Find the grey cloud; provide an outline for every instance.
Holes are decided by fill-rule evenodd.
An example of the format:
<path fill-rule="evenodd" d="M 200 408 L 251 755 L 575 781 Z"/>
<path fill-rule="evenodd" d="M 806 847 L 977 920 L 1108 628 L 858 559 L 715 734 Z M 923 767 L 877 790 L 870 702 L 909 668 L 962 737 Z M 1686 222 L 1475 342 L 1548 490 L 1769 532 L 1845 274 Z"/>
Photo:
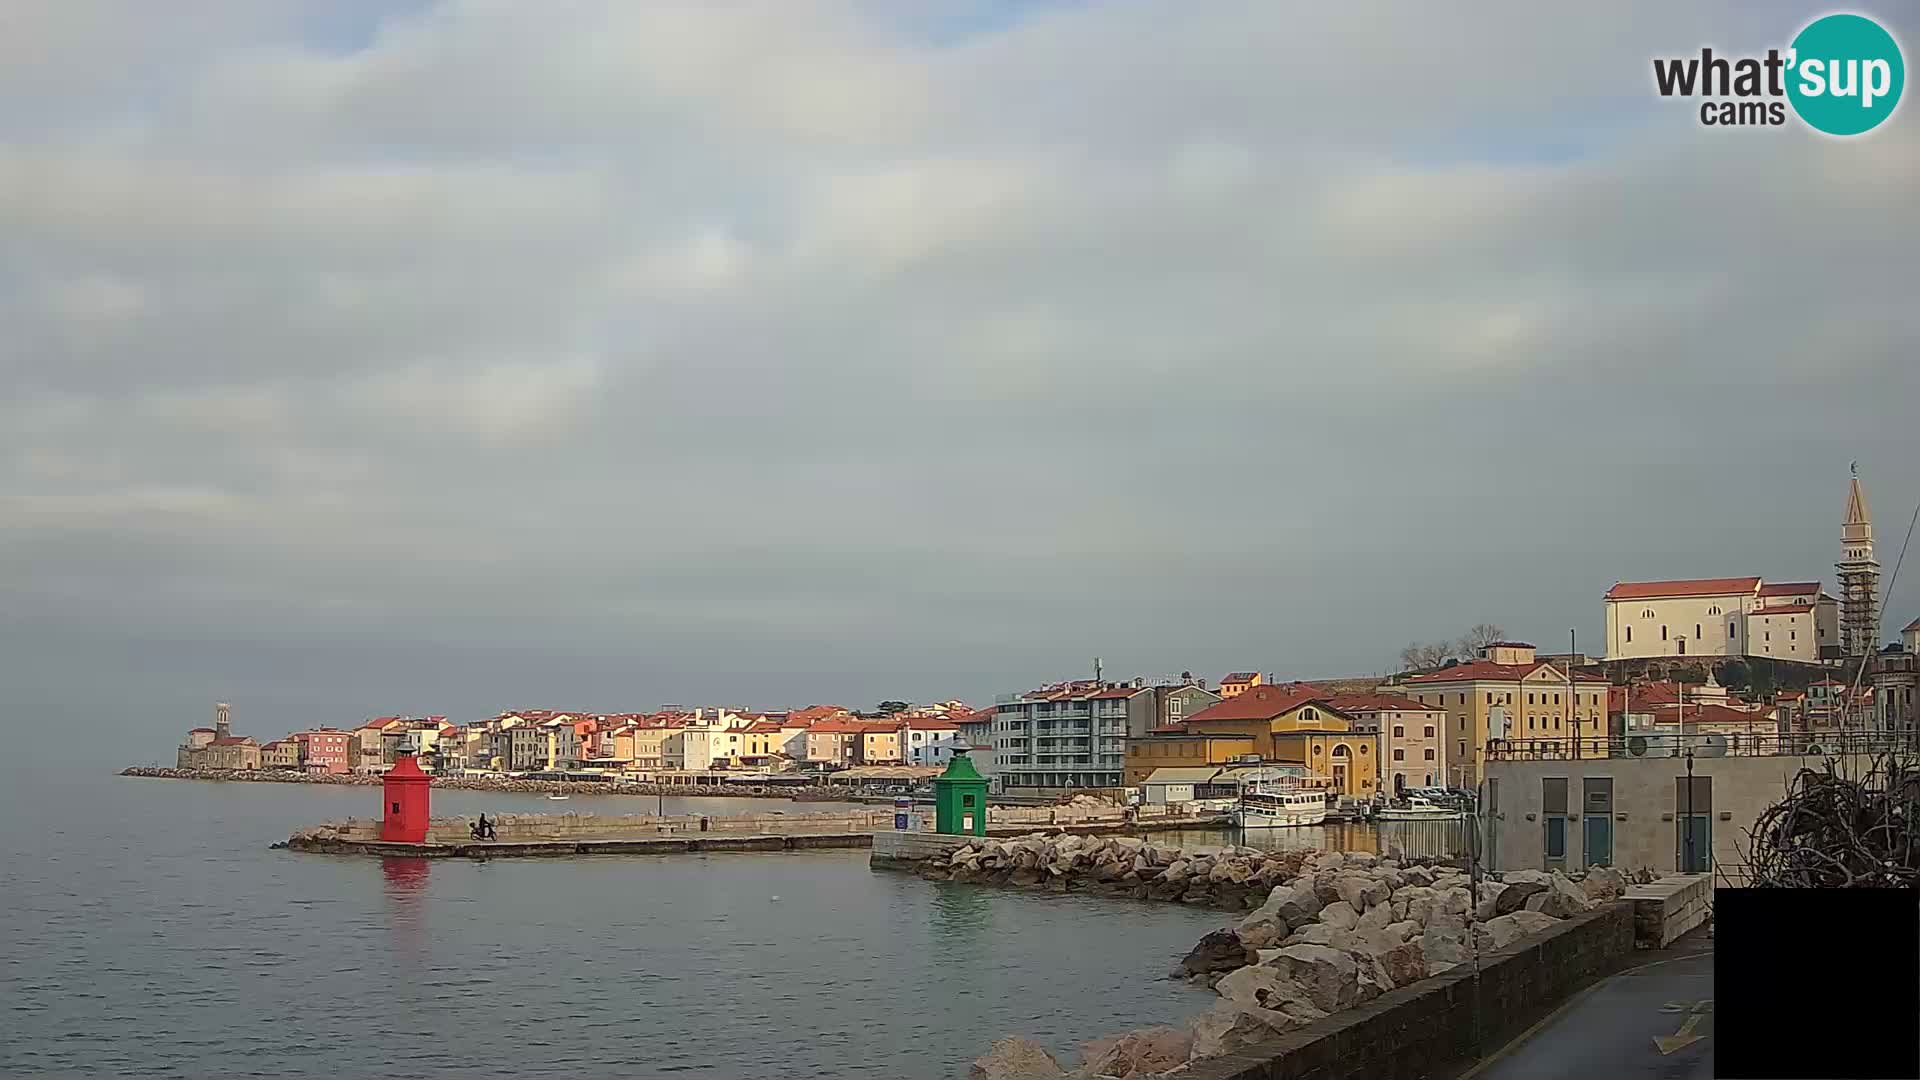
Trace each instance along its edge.
<path fill-rule="evenodd" d="M 296 5 L 180 34 L 121 78 L 75 79 L 69 62 L 15 71 L 63 125 L 0 110 L 0 382 L 0 593 L 12 694 L 47 701 L 106 656 L 117 675 L 86 680 L 100 701 L 151 700 L 163 742 L 202 699 L 243 690 L 300 725 L 382 707 L 458 713 L 547 700 L 613 708 L 708 698 L 749 703 L 989 694 L 1107 659 L 1109 670 L 1268 668 L 1300 676 L 1376 671 L 1403 641 L 1486 619 L 1542 639 L 1598 624 L 1598 594 L 1617 577 L 1749 572 L 1822 576 L 1831 560 L 1846 461 L 1863 461 L 1885 537 L 1913 502 L 1916 315 L 1908 302 L 1920 144 L 1908 115 L 1865 142 L 1824 141 L 1797 130 L 1707 133 L 1645 86 L 1648 57 L 1714 43 L 1762 48 L 1806 13 L 1735 5 L 1548 13 L 1521 3 L 1465 15 L 1409 4 L 1394 19 L 1342 7 L 1066 5 L 955 39 L 860 5 L 569 5 L 559 10 L 451 2 L 317 34 Z M 136 28 L 43 8 L 27 21 L 50 52 L 126 56 Z M 1582 152 L 1545 161 L 1512 151 L 1571 140 Z M 1908 577 L 1894 612 L 1920 603 Z"/>

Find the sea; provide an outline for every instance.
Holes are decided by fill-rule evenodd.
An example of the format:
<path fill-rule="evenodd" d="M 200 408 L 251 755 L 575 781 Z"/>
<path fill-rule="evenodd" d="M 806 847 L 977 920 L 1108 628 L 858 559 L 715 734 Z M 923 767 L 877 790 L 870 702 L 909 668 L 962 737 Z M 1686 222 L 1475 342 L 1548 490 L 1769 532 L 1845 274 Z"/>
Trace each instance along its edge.
<path fill-rule="evenodd" d="M 1212 994 L 1166 977 L 1168 969 L 1203 935 L 1232 917 L 1191 907 L 934 882 L 869 869 L 865 850 L 472 861 L 329 856 L 271 849 L 299 826 L 379 812 L 377 788 L 178 781 L 18 769 L 0 791 L 5 850 L 0 872 L 0 1076 L 325 1077 L 956 1078 L 999 1036 L 1024 1035 L 1075 1061 L 1087 1040 L 1157 1023 L 1180 1023 L 1211 1005 Z M 435 790 L 434 813 L 654 812 L 654 797 L 577 796 L 562 805 L 538 796 Z M 1324 830 L 1268 830 L 1239 837 L 1199 832 L 1160 838 L 1193 849 L 1239 840 L 1263 847 L 1324 846 L 1384 851 L 1383 837 L 1364 826 L 1329 826 Z M 668 797 L 666 812 L 826 811 L 841 804 Z"/>

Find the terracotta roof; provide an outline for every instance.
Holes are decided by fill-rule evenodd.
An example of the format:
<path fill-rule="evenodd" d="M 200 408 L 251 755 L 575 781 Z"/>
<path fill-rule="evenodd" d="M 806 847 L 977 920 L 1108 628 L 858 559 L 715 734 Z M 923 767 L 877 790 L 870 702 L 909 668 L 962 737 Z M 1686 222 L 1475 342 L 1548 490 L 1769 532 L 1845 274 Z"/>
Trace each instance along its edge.
<path fill-rule="evenodd" d="M 252 745 L 255 740 L 251 737 L 235 736 L 215 738 L 210 745 L 221 746 Z"/>
<path fill-rule="evenodd" d="M 1427 674 L 1412 677 L 1406 681 L 1411 684 L 1446 684 L 1455 682 L 1476 680 L 1499 681 L 1517 681 L 1544 667 L 1551 668 L 1558 674 L 1559 669 L 1544 661 L 1524 664 L 1501 664 L 1485 660 L 1477 660 Z M 1578 683 L 1594 683 L 1607 681 L 1603 677 L 1576 672 L 1573 679 Z"/>
<path fill-rule="evenodd" d="M 1221 683 L 1236 683 L 1249 682 L 1259 677 L 1258 673 L 1252 672 L 1235 672 L 1222 677 Z"/>
<path fill-rule="evenodd" d="M 1241 694 L 1212 704 L 1187 718 L 1187 723 L 1220 720 L 1270 720 L 1309 703 L 1317 702 L 1326 708 L 1327 702 L 1317 688 L 1302 690 L 1278 686 L 1253 686 Z"/>
<path fill-rule="evenodd" d="M 1386 693 L 1351 693 L 1333 695 L 1326 699 L 1334 708 L 1350 713 L 1355 712 L 1385 711 L 1389 710 L 1408 711 L 1445 712 L 1442 707 L 1422 703 L 1406 696 Z"/>
<path fill-rule="evenodd" d="M 856 734 L 863 733 L 865 729 L 864 723 L 856 720 L 835 717 L 817 720 L 808 728 L 809 732 L 815 734 Z"/>
<path fill-rule="evenodd" d="M 958 723 L 945 718 L 929 717 L 916 717 L 910 719 L 904 726 L 915 730 L 936 731 L 958 731 Z"/>
<path fill-rule="evenodd" d="M 1758 576 L 1713 579 L 1693 579 L 1645 582 L 1619 582 L 1606 593 L 1605 600 L 1621 600 L 1752 594 L 1762 583 Z"/>
<path fill-rule="evenodd" d="M 1811 613 L 1814 609 L 1814 605 L 1808 603 L 1771 606 L 1750 611 L 1748 616 L 1794 615 Z"/>
<path fill-rule="evenodd" d="M 1902 633 L 1911 632 L 1920 632 L 1920 618 L 1917 618 L 1904 627 Z"/>
<path fill-rule="evenodd" d="M 1717 704 L 1702 704 L 1688 703 L 1684 709 L 1684 718 L 1678 704 L 1669 703 L 1655 706 L 1650 710 L 1658 722 L 1684 722 L 1689 725 L 1697 723 L 1714 724 L 1752 724 L 1758 729 L 1761 725 L 1774 723 L 1771 719 L 1758 714 Z"/>
<path fill-rule="evenodd" d="M 1822 587 L 1819 582 L 1792 582 L 1788 583 L 1763 583 L 1758 591 L 1761 597 L 1803 595 L 1809 593 L 1818 593 Z"/>
<path fill-rule="evenodd" d="M 1531 649 L 1536 647 L 1531 643 L 1516 641 L 1511 641 L 1502 640 L 1487 643 L 1486 648 L 1524 648 Z"/>
<path fill-rule="evenodd" d="M 189 729 L 189 734 L 200 733 L 206 733 L 211 734 L 216 733 L 216 729 L 203 727 Z"/>
<path fill-rule="evenodd" d="M 782 730 L 779 723 L 765 720 L 761 720 L 753 723 L 745 729 L 748 733 L 777 734 Z"/>
<path fill-rule="evenodd" d="M 1086 700 L 1117 699 L 1126 699 L 1144 693 L 1150 692 L 1149 688 L 1125 686 L 1106 689 L 1089 694 L 1076 696 L 1084 696 Z"/>

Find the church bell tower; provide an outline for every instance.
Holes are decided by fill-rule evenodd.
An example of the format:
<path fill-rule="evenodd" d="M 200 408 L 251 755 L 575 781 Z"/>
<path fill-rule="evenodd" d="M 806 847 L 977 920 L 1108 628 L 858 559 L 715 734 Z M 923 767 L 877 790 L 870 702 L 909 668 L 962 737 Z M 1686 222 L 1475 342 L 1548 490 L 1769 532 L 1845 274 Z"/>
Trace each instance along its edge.
<path fill-rule="evenodd" d="M 1842 531 L 1843 557 L 1836 567 L 1841 596 L 1840 638 L 1843 654 L 1850 657 L 1870 655 L 1877 650 L 1879 634 L 1879 564 L 1875 557 L 1870 513 L 1855 463 L 1852 467 L 1846 513 Z"/>

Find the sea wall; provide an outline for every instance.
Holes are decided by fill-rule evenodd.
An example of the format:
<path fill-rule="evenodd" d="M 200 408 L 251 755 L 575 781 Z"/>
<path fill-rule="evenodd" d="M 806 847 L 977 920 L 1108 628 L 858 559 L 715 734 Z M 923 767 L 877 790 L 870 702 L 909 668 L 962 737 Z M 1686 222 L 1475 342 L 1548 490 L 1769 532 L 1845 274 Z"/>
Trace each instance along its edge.
<path fill-rule="evenodd" d="M 1519 1035 L 1578 991 L 1627 964 L 1635 950 L 1632 905 L 1614 901 L 1481 956 L 1478 977 L 1468 964 L 1389 992 L 1365 1004 L 1223 1055 L 1194 1061 L 1180 1075 L 1187 1080 L 1409 1080 L 1455 1073 Z"/>
<path fill-rule="evenodd" d="M 854 798 L 862 789 L 840 784 L 797 786 L 793 785 L 654 783 L 579 781 L 433 776 L 430 784 L 437 788 L 525 794 L 585 794 L 647 796 L 757 798 L 794 800 L 835 801 Z M 308 784 L 378 787 L 384 782 L 378 774 L 310 774 L 288 770 L 240 770 L 186 769 L 138 766 L 121 769 L 120 776 L 229 782 Z"/>
<path fill-rule="evenodd" d="M 1711 877 L 1706 874 L 1668 875 L 1655 881 L 1633 885 L 1624 896 L 1633 908 L 1636 938 L 1640 948 L 1661 949 L 1710 918 L 1713 890 Z"/>

